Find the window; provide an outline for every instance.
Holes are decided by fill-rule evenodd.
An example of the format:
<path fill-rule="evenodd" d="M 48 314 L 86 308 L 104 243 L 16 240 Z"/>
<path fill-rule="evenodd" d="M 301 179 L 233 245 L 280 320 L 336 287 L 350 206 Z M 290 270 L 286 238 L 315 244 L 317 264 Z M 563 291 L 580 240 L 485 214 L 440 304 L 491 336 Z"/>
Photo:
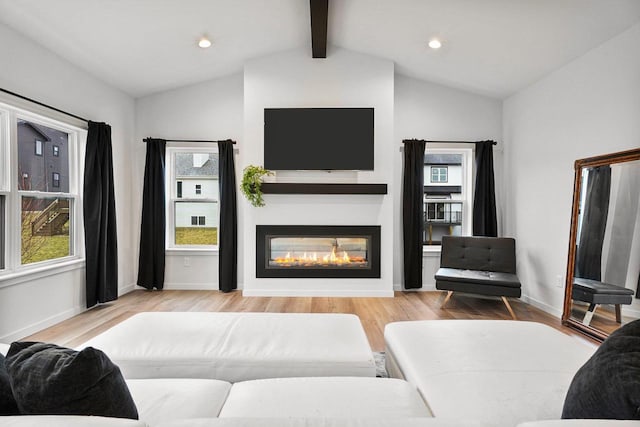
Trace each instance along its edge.
<path fill-rule="evenodd" d="M 52 148 L 53 152 L 53 156 L 55 157 L 59 157 L 59 153 L 60 151 L 59 146 L 55 145 L 54 144 Z"/>
<path fill-rule="evenodd" d="M 5 233 L 5 196 L 0 194 L 0 271 L 4 270 L 5 266 L 5 240 L 6 242 Z"/>
<path fill-rule="evenodd" d="M 32 271 L 32 267 L 44 268 L 51 267 L 70 260 L 80 258 L 82 235 L 76 225 L 80 223 L 78 216 L 81 212 L 78 195 L 79 187 L 78 178 L 81 172 L 78 160 L 78 142 L 85 139 L 87 133 L 80 128 L 20 109 L 0 102 L 0 280 L 5 272 L 9 274 Z M 46 144 L 69 148 L 64 150 L 50 151 Z"/>
<path fill-rule="evenodd" d="M 471 235 L 471 218 L 472 168 L 473 150 L 469 148 L 462 148 L 452 146 L 451 148 L 437 148 L 427 149 L 425 154 L 423 212 L 425 222 L 423 240 L 424 246 L 440 246 L 443 235 Z"/>
<path fill-rule="evenodd" d="M 218 243 L 218 226 L 219 220 L 218 157 L 217 148 L 210 145 L 190 147 L 175 145 L 167 146 L 167 188 L 173 189 L 167 200 L 167 248 L 172 249 L 211 249 L 216 247 Z"/>
<path fill-rule="evenodd" d="M 432 165 L 431 170 L 431 182 L 434 183 L 447 183 L 448 181 L 448 168 L 447 166 L 441 167 L 433 167 Z"/>

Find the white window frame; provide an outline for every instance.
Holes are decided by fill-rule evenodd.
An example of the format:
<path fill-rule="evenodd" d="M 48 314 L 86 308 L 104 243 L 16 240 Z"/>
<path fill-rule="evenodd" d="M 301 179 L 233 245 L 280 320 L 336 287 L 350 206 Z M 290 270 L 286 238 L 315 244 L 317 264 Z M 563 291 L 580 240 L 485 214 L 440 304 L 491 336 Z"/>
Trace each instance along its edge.
<path fill-rule="evenodd" d="M 463 214 L 462 217 L 462 227 L 461 234 L 464 236 L 472 236 L 472 219 L 474 184 L 474 149 L 463 147 L 458 144 L 446 146 L 446 143 L 434 148 L 426 148 L 425 153 L 446 154 L 462 154 L 462 190 L 460 199 L 427 198 L 425 201 L 432 202 L 461 202 Z M 423 244 L 423 252 L 440 252 L 442 246 Z M 447 178 L 449 178 L 449 171 L 447 171 Z"/>
<path fill-rule="evenodd" d="M 0 182 L 0 194 L 5 196 L 5 268 L 0 270 L 0 288 L 27 281 L 39 277 L 80 267 L 84 262 L 84 234 L 82 217 L 81 178 L 84 173 L 84 166 L 80 159 L 84 157 L 87 130 L 72 123 L 52 118 L 47 109 L 33 108 L 32 112 L 28 105 L 18 103 L 19 107 L 0 98 Z M 19 190 L 18 161 L 17 130 L 18 120 L 26 120 L 68 133 L 69 137 L 69 193 Z M 70 222 L 70 255 L 54 259 L 21 265 L 21 228 L 21 202 L 23 197 L 61 197 L 70 199 L 73 206 Z M 43 154 L 45 148 L 43 143 Z"/>
<path fill-rule="evenodd" d="M 448 181 L 448 166 L 431 166 L 431 182 L 440 184 L 441 183 L 447 183 Z M 434 172 L 436 171 L 437 180 L 434 180 Z M 440 179 L 443 177 L 442 171 L 444 171 L 444 180 Z"/>
<path fill-rule="evenodd" d="M 35 140 L 34 154 L 37 156 L 41 156 L 40 157 L 44 155 L 44 142 L 40 140 Z"/>
<path fill-rule="evenodd" d="M 183 183 L 182 198 L 177 198 L 177 180 L 174 175 L 175 171 L 175 153 L 212 153 L 219 154 L 217 144 L 205 143 L 201 144 L 195 143 L 187 145 L 176 143 L 167 143 L 165 159 L 166 166 L 165 171 L 166 212 L 166 248 L 168 252 L 218 252 L 218 244 L 214 245 L 176 245 L 175 240 L 175 206 L 176 202 L 206 202 L 217 203 L 219 208 L 219 200 L 208 198 L 190 198 L 184 197 L 184 185 L 185 179 L 180 179 Z M 213 225 L 218 231 L 218 243 L 220 234 L 219 214 Z"/>

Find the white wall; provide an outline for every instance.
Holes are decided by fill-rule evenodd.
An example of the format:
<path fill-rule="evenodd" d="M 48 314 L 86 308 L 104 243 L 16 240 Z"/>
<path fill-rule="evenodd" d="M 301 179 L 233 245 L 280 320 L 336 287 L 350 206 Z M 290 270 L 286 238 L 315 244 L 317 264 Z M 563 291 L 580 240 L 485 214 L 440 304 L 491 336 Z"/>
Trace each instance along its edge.
<path fill-rule="evenodd" d="M 117 216 L 119 269 L 118 274 L 119 290 L 121 294 L 130 290 L 134 280 L 133 273 L 133 242 L 129 207 L 131 201 L 130 180 L 132 165 L 129 151 L 134 129 L 134 102 L 132 98 L 114 89 L 40 46 L 33 43 L 4 26 L 0 24 L 0 56 L 2 63 L 0 70 L 0 87 L 54 106 L 92 120 L 108 122 L 112 128 L 114 171 Z M 85 308 L 84 279 L 84 266 L 69 271 L 7 286 L 0 281 L 0 341 L 7 341 L 20 338 L 78 313 Z"/>
<path fill-rule="evenodd" d="M 557 315 L 561 313 L 563 301 L 573 187 L 573 163 L 576 159 L 634 148 L 640 146 L 640 49 L 640 23 L 506 100 L 504 104 L 504 125 L 506 181 L 506 231 L 517 238 L 518 274 L 523 284 L 523 291 L 533 303 Z"/>
<path fill-rule="evenodd" d="M 394 247 L 399 249 L 394 252 L 394 283 L 397 289 L 401 289 L 403 282 L 402 259 L 402 169 L 403 155 L 400 149 L 403 139 L 448 140 L 473 141 L 490 140 L 499 141 L 494 150 L 494 160 L 499 222 L 502 217 L 502 153 L 503 149 L 502 138 L 502 101 L 399 75 L 395 75 L 395 126 L 393 147 L 394 171 L 393 191 L 397 201 L 394 206 Z M 434 273 L 439 268 L 440 252 L 426 252 L 423 261 L 423 290 L 435 290 Z M 502 230 L 501 223 L 498 230 Z"/>
<path fill-rule="evenodd" d="M 131 206 L 134 240 L 138 246 L 141 214 L 142 196 L 145 156 L 145 145 L 141 140 L 147 136 L 168 139 L 235 140 L 239 151 L 248 149 L 243 145 L 243 78 L 241 73 L 145 97 L 136 100 L 136 139 L 134 143 L 135 167 L 133 182 L 137 191 Z M 216 251 L 199 252 L 171 251 L 167 253 L 165 275 L 165 289 L 218 289 L 218 257 Z M 236 176 L 239 184 L 242 172 L 236 155 Z M 242 245 L 243 230 L 240 226 L 238 232 L 239 245 Z M 238 281 L 242 283 L 243 272 L 240 268 Z M 138 249 L 136 245 L 134 259 L 138 259 Z"/>
<path fill-rule="evenodd" d="M 244 212 L 244 247 L 240 257 L 239 269 L 245 272 L 244 295 L 358 295 L 391 296 L 393 289 L 393 209 L 394 193 L 384 195 L 265 195 L 266 207 L 252 208 L 243 198 L 240 204 Z M 323 172 L 295 171 L 277 175 L 275 180 L 301 182 L 312 180 L 369 183 L 386 183 L 392 189 L 393 173 L 393 115 L 394 67 L 393 62 L 337 48 L 330 48 L 326 59 L 313 59 L 306 48 L 287 51 L 247 62 L 244 71 L 244 113 L 245 149 L 241 152 L 242 166 L 263 163 L 263 108 L 279 107 L 374 107 L 375 162 L 373 171 L 343 172 Z M 256 279 L 255 274 L 255 232 L 257 224 L 268 225 L 381 225 L 381 279 Z"/>
<path fill-rule="evenodd" d="M 501 101 L 393 74 L 393 64 L 388 61 L 340 49 L 332 49 L 327 60 L 313 60 L 303 48 L 255 59 L 246 64 L 244 73 L 146 97 L 137 101 L 137 139 L 149 136 L 168 138 L 215 139 L 231 138 L 239 141 L 236 165 L 239 182 L 243 166 L 263 163 L 263 111 L 264 107 L 295 106 L 374 106 L 376 110 L 376 163 L 374 172 L 329 173 L 323 172 L 280 172 L 274 180 L 285 181 L 378 182 L 389 184 L 389 194 L 384 196 L 305 196 L 265 195 L 267 207 L 254 209 L 239 193 L 239 286 L 248 289 L 248 294 L 273 292 L 275 280 L 255 279 L 255 224 L 262 224 L 383 224 L 383 248 L 387 251 L 380 280 L 332 280 L 327 292 L 387 291 L 401 288 L 402 260 L 401 251 L 401 208 L 402 154 L 399 149 L 403 138 L 483 140 L 487 139 L 502 140 Z M 217 289 L 217 258 L 215 254 L 188 254 L 173 252 L 167 256 L 167 288 L 184 288 Z M 284 285 L 278 292 L 317 292 L 318 280 L 295 281 Z M 136 167 L 134 180 L 141 190 L 144 165 L 144 144 L 136 144 Z M 439 262 L 439 253 L 425 260 L 425 289 L 433 288 L 433 274 Z M 136 196 L 132 206 L 137 242 L 141 196 Z M 498 189 L 501 181 L 501 145 L 495 153 Z"/>

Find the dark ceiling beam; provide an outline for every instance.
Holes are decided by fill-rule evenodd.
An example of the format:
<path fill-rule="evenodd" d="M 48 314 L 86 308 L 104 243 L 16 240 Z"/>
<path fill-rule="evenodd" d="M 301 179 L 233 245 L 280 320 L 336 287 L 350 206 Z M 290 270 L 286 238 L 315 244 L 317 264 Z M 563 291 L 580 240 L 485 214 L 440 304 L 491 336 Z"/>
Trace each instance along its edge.
<path fill-rule="evenodd" d="M 328 6 L 328 0 L 310 0 L 311 24 L 312 48 L 312 58 L 326 58 L 327 38 Z"/>

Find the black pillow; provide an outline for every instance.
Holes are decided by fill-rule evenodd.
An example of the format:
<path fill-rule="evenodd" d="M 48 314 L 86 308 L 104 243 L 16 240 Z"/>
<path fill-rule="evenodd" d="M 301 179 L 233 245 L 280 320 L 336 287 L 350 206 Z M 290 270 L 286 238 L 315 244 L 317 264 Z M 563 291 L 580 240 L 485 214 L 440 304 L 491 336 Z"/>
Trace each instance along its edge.
<path fill-rule="evenodd" d="M 636 320 L 623 326 L 610 335 L 600 346 L 594 354 L 576 374 L 572 381 L 564 403 L 562 418 L 595 419 L 621 419 L 636 420 L 640 419 L 640 320 Z"/>
<path fill-rule="evenodd" d="M 126 384 L 118 367 L 112 363 L 104 353 L 91 347 L 78 351 L 51 344 L 31 342 L 16 342 L 11 344 L 5 361 L 14 395 L 21 413 L 25 415 L 86 415 L 138 419 L 137 410 Z"/>
<path fill-rule="evenodd" d="M 13 395 L 9 377 L 5 367 L 5 357 L 0 353 L 0 416 L 11 415 L 19 415 L 17 404 Z"/>

